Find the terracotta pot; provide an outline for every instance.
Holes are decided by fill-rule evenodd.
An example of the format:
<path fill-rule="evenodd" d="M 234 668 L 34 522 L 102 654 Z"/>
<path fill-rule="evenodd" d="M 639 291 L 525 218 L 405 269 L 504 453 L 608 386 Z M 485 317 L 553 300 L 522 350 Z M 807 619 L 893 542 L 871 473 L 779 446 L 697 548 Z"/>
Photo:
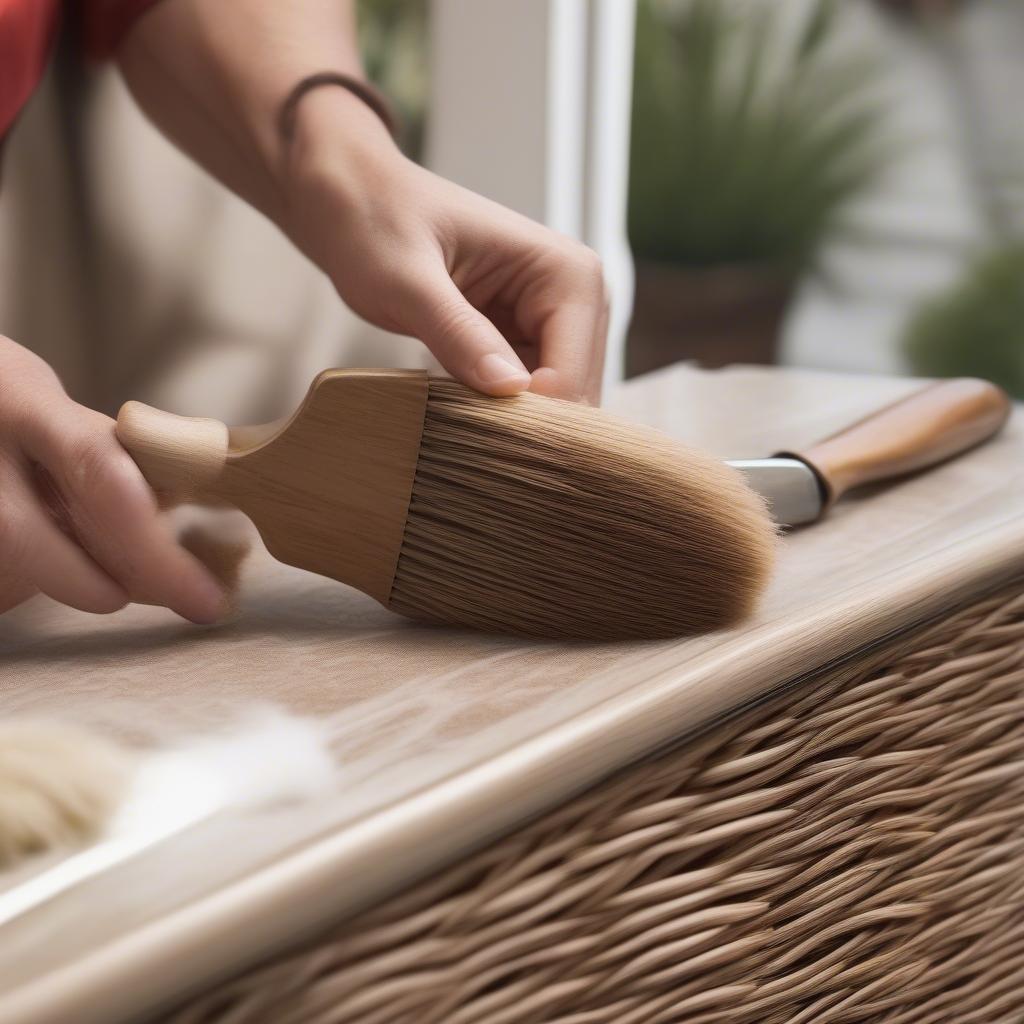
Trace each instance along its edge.
<path fill-rule="evenodd" d="M 738 266 L 695 268 L 638 261 L 636 268 L 636 288 L 633 318 L 629 333 L 626 358 L 627 376 L 635 376 L 681 360 L 694 360 L 704 367 L 718 367 L 732 363 L 772 364 L 776 359 L 782 322 L 794 290 L 794 280 L 764 268 Z"/>

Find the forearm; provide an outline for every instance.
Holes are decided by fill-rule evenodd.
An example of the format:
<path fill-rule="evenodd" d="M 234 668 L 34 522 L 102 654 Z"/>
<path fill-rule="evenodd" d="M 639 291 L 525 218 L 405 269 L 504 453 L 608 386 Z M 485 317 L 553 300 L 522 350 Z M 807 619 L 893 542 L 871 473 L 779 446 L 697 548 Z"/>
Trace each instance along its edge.
<path fill-rule="evenodd" d="M 124 76 L 140 105 L 161 130 L 222 182 L 284 227 L 287 205 L 285 185 L 289 155 L 277 126 L 281 107 L 290 90 L 304 77 L 325 70 L 361 75 L 353 0 L 302 0 L 301 4 L 274 0 L 234 0 L 230 3 L 205 0 L 162 0 L 140 18 L 120 47 L 118 57 Z M 380 129 L 365 123 L 375 117 L 355 96 L 335 101 L 341 108 L 351 107 L 352 132 Z"/>
<path fill-rule="evenodd" d="M 514 394 L 527 388 L 564 398 L 595 398 L 599 388 L 607 314 L 602 273 L 595 255 L 580 245 L 433 174 L 402 156 L 378 114 L 346 88 L 323 86 L 304 94 L 297 105 L 290 142 L 280 124 L 283 106 L 300 82 L 322 71 L 359 76 L 353 0 L 160 0 L 131 29 L 118 54 L 125 75 L 140 104 L 169 137 L 238 194 L 269 216 L 326 273 L 349 306 L 375 325 L 421 339 L 450 373 L 479 390 L 496 395 Z"/>

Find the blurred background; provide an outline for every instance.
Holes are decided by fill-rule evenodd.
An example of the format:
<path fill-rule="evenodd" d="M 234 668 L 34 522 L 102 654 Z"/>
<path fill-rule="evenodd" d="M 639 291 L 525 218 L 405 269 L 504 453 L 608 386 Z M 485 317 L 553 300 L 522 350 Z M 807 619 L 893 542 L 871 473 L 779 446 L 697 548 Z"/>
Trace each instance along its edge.
<path fill-rule="evenodd" d="M 402 145 L 414 159 L 593 244 L 606 260 L 614 301 L 608 382 L 686 359 L 711 367 L 737 362 L 774 363 L 869 373 L 987 376 L 1024 398 L 1024 116 L 1024 0 L 585 0 L 361 0 L 360 28 L 367 69 L 402 112 Z M 72 39 L 8 142 L 0 207 L 0 329 L 50 359 L 78 399 L 110 412 L 127 396 L 235 422 L 275 417 L 295 402 L 315 372 L 327 365 L 428 365 L 420 345 L 368 327 L 343 308 L 328 284 L 272 227 L 192 166 L 142 119 L 113 69 L 82 67 Z"/>
<path fill-rule="evenodd" d="M 628 226 L 637 262 L 636 306 L 628 353 L 629 368 L 639 371 L 683 352 L 709 364 L 737 359 L 862 371 L 946 375 L 971 372 L 992 378 L 1024 396 L 1024 263 L 1020 238 L 1024 176 L 1024 121 L 1012 108 L 1024 85 L 1024 5 L 1018 0 L 913 0 L 757 3 L 640 1 L 637 30 Z"/>

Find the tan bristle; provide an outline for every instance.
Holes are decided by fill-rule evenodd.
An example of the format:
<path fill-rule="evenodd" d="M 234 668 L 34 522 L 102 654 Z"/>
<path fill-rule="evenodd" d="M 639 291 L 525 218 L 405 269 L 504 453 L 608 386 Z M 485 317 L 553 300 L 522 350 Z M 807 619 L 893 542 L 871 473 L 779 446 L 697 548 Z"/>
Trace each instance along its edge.
<path fill-rule="evenodd" d="M 25 856 L 65 844 L 85 841 L 100 830 L 126 791 L 135 764 L 134 757 L 124 749 L 88 731 L 62 722 L 13 719 L 0 722 L 0 868 L 7 868 Z"/>
<path fill-rule="evenodd" d="M 684 447 L 662 435 L 617 420 L 594 409 L 530 395 L 507 399 L 487 399 L 450 380 L 431 380 L 418 466 L 389 606 L 414 618 L 542 638 L 594 640 L 674 637 L 732 625 L 750 611 L 769 577 L 778 536 L 763 504 L 737 472 L 705 454 Z"/>

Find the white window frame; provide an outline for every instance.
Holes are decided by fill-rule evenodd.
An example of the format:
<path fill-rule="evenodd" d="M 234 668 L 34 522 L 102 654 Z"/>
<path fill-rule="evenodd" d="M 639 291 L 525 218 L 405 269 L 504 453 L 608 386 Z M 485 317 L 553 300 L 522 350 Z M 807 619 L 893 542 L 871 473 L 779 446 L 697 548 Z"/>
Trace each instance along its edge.
<path fill-rule="evenodd" d="M 612 306 L 605 371 L 605 387 L 623 379 L 625 341 L 633 300 L 633 264 L 626 233 L 626 210 L 635 10 L 635 0 L 431 0 L 431 91 L 425 162 L 438 173 L 578 239 L 595 249 L 603 260 Z"/>

